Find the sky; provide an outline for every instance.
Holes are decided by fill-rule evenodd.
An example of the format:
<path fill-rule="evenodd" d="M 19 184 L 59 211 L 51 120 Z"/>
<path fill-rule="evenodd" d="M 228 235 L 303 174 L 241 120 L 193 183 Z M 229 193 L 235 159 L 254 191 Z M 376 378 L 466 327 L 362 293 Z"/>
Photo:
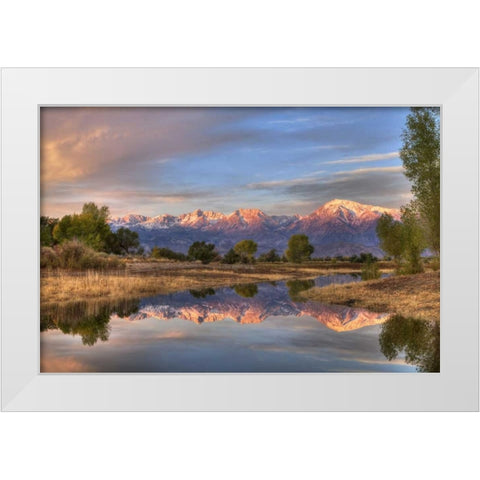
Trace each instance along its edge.
<path fill-rule="evenodd" d="M 324 203 L 335 198 L 352 200 L 367 204 L 398 208 L 410 200 L 410 185 L 403 172 L 399 151 L 408 108 L 399 107 L 97 107 L 41 107 L 41 214 L 57 218 L 81 210 L 83 204 L 90 201 L 108 206 L 113 216 L 135 213 L 151 216 L 166 214 L 178 215 L 198 209 L 219 211 L 228 214 L 239 208 L 258 208 L 271 215 L 311 213 Z"/>

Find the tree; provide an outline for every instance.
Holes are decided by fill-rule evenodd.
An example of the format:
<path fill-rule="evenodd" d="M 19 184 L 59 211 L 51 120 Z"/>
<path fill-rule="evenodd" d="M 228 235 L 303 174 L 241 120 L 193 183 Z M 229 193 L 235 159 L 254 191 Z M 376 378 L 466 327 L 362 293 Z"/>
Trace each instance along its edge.
<path fill-rule="evenodd" d="M 301 234 L 297 234 L 291 236 L 288 242 L 288 248 L 285 253 L 286 258 L 290 262 L 297 263 L 301 263 L 306 260 L 310 260 L 312 254 L 314 250 L 314 248 L 309 242 L 308 236 Z"/>
<path fill-rule="evenodd" d="M 204 264 L 208 264 L 219 256 L 215 250 L 215 244 L 208 244 L 204 241 L 195 241 L 190 247 L 188 251 L 188 257 L 192 260 L 200 260 Z"/>
<path fill-rule="evenodd" d="M 417 213 L 410 207 L 403 207 L 402 210 L 403 236 L 404 248 L 403 257 L 405 261 L 405 264 L 402 268 L 402 273 L 414 274 L 423 272 L 423 266 L 421 258 L 421 254 L 427 245 L 425 238 L 424 231 L 421 227 Z"/>
<path fill-rule="evenodd" d="M 401 209 L 402 213 L 401 222 L 396 221 L 389 215 L 382 215 L 377 225 L 377 234 L 380 240 L 380 247 L 387 253 L 393 256 L 397 264 L 397 268 L 400 273 L 408 274 L 419 273 L 423 271 L 423 267 L 421 255 L 427 245 L 425 240 L 424 231 L 420 223 L 419 216 L 411 206 L 406 206 Z"/>
<path fill-rule="evenodd" d="M 388 214 L 383 214 L 379 219 L 376 228 L 376 232 L 380 242 L 380 248 L 389 255 L 393 257 L 398 264 L 399 264 L 404 248 L 404 238 L 403 240 L 404 229 L 402 223 L 394 220 L 392 216 Z"/>
<path fill-rule="evenodd" d="M 58 222 L 58 218 L 51 218 L 47 216 L 40 216 L 40 240 L 41 246 L 53 246 L 55 243 L 53 236 L 53 230 Z"/>
<path fill-rule="evenodd" d="M 237 243 L 233 248 L 235 253 L 239 255 L 242 263 L 254 263 L 254 255 L 257 250 L 257 243 L 252 240 L 248 239 L 247 240 L 243 240 Z"/>
<path fill-rule="evenodd" d="M 53 230 L 53 239 L 59 243 L 76 238 L 88 246 L 98 251 L 106 250 L 107 246 L 108 238 L 112 233 L 107 222 L 109 211 L 107 206 L 98 207 L 92 202 L 84 204 L 81 214 L 66 215 L 60 220 Z"/>
<path fill-rule="evenodd" d="M 235 252 L 233 248 L 231 248 L 223 257 L 222 261 L 221 262 L 225 264 L 231 264 L 240 263 L 241 259 L 240 255 L 239 255 Z"/>
<path fill-rule="evenodd" d="M 361 276 L 362 280 L 369 280 L 378 279 L 381 277 L 381 273 L 377 263 L 377 262 L 376 258 L 375 260 L 369 260 L 365 262 L 363 267 L 361 271 Z"/>
<path fill-rule="evenodd" d="M 116 232 L 111 234 L 114 240 L 115 248 L 116 251 L 112 251 L 112 253 L 124 253 L 122 254 L 134 253 L 140 246 L 138 233 L 131 230 L 127 228 L 121 227 Z"/>
<path fill-rule="evenodd" d="M 400 153 L 406 176 L 412 183 L 412 190 L 415 200 L 410 207 L 418 211 L 421 223 L 424 229 L 427 246 L 438 256 L 440 251 L 440 111 L 438 107 L 412 107 L 406 121 L 406 125 L 402 135 L 403 145 Z"/>
<path fill-rule="evenodd" d="M 258 259 L 259 262 L 271 262 L 271 263 L 275 262 L 279 262 L 282 260 L 280 256 L 277 253 L 275 249 L 271 249 L 270 251 L 259 256 Z"/>

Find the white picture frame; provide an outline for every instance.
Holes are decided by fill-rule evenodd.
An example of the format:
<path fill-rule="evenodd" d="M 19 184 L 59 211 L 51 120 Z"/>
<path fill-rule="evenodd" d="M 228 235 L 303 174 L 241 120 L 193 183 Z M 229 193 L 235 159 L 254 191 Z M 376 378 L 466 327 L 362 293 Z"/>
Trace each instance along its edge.
<path fill-rule="evenodd" d="M 2 69 L 2 410 L 11 411 L 388 411 L 478 411 L 478 406 L 478 138 L 479 134 L 478 69 L 409 69 L 405 68 L 353 69 L 227 69 L 65 69 Z M 39 108 L 52 105 L 105 106 L 201 106 L 399 106 L 436 105 L 441 107 L 442 176 L 441 335 L 441 373 L 360 373 L 258 374 L 41 374 L 39 364 Z"/>

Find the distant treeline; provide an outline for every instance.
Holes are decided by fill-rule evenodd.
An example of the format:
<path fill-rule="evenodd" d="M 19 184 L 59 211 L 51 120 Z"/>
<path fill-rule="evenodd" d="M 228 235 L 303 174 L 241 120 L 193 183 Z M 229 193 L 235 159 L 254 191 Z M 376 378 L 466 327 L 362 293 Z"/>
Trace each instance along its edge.
<path fill-rule="evenodd" d="M 41 268 L 86 269 L 98 269 L 119 268 L 125 265 L 120 260 L 121 256 L 136 256 L 147 257 L 145 250 L 140 246 L 138 233 L 125 228 L 119 228 L 116 232 L 112 231 L 107 221 L 109 213 L 108 206 L 99 207 L 92 202 L 84 204 L 81 214 L 67 215 L 59 219 L 42 216 L 40 220 L 41 260 Z M 259 245 L 251 239 L 245 239 L 238 242 L 224 255 L 219 254 L 214 244 L 203 241 L 196 241 L 191 244 L 186 254 L 174 251 L 166 247 L 156 246 L 151 250 L 149 257 L 157 259 L 163 259 L 181 262 L 197 261 L 206 264 L 213 262 L 228 264 L 276 263 L 280 262 L 301 263 L 306 261 L 343 262 L 371 264 L 379 260 L 370 253 L 363 253 L 351 256 L 322 257 L 312 258 L 314 247 L 310 244 L 308 236 L 301 234 L 295 234 L 290 237 L 286 251 L 282 253 L 272 249 L 255 257 Z"/>

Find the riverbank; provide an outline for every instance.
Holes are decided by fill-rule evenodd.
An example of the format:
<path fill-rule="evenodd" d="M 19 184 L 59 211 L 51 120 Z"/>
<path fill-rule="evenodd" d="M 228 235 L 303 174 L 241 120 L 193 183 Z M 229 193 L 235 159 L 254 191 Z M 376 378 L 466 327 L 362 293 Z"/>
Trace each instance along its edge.
<path fill-rule="evenodd" d="M 318 301 L 323 303 L 344 305 L 362 308 L 378 312 L 388 312 L 414 318 L 439 321 L 440 317 L 440 272 L 429 272 L 421 274 L 402 276 L 395 276 L 383 279 L 340 285 L 331 285 L 324 287 L 316 287 L 301 293 L 302 299 Z"/>
<path fill-rule="evenodd" d="M 221 287 L 239 284 L 298 279 L 310 279 L 324 274 L 345 273 L 359 273 L 363 264 L 340 264 L 312 262 L 301 264 L 277 263 L 279 264 L 259 263 L 251 265 L 237 264 L 232 265 L 167 262 L 133 262 L 127 264 L 124 271 L 100 272 L 96 271 L 72 272 L 61 270 L 41 271 L 41 305 L 77 300 L 131 298 L 146 295 L 165 294 L 183 290 Z M 391 266 L 386 263 L 381 265 L 386 272 Z"/>

